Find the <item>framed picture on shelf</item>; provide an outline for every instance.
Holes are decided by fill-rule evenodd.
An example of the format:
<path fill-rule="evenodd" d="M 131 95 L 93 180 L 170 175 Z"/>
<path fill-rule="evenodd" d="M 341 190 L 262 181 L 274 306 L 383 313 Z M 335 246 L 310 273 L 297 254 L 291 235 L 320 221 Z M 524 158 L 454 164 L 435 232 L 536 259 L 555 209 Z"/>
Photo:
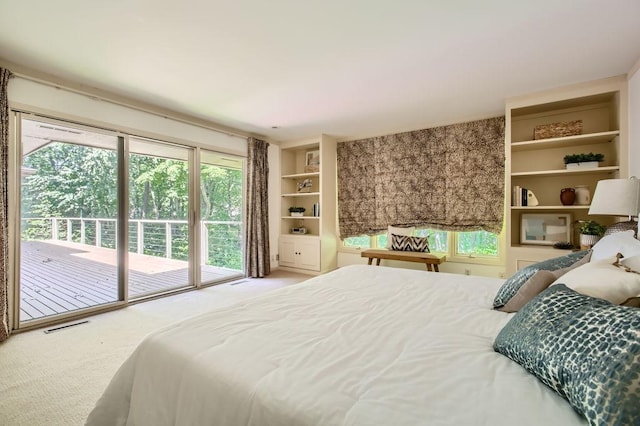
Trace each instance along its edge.
<path fill-rule="evenodd" d="M 539 214 L 521 214 L 521 223 L 520 244 L 547 245 L 552 245 L 558 242 L 571 242 L 571 229 L 572 223 L 571 214 L 560 214 L 543 213 Z"/>
<path fill-rule="evenodd" d="M 320 164 L 320 150 L 314 150 L 312 151 L 307 151 L 305 154 L 305 172 L 309 173 L 310 172 L 318 172 Z"/>

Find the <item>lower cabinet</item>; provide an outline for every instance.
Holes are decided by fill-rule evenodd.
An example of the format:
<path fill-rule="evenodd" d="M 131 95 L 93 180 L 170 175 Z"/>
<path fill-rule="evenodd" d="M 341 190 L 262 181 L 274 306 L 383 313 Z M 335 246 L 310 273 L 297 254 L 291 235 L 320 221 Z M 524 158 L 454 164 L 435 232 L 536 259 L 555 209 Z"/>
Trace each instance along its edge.
<path fill-rule="evenodd" d="M 282 266 L 315 271 L 320 271 L 320 237 L 292 236 L 282 235 L 279 241 L 279 264 Z"/>

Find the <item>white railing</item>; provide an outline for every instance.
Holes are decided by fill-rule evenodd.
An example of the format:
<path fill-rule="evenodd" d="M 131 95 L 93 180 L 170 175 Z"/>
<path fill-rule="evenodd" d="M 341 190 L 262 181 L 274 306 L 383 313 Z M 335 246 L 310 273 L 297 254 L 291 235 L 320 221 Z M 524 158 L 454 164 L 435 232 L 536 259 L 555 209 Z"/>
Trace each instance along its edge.
<path fill-rule="evenodd" d="M 116 219 L 104 218 L 53 217 L 49 218 L 21 218 L 23 239 L 32 240 L 47 239 L 62 240 L 100 247 L 116 248 Z M 184 241 L 182 249 L 186 249 L 186 241 L 188 241 L 188 220 L 163 220 L 129 219 L 130 239 L 129 251 L 141 254 L 159 255 L 163 251 L 163 256 L 169 259 L 173 258 L 173 240 L 180 238 Z M 241 221 L 201 221 L 201 242 L 203 263 L 209 263 L 210 250 L 213 248 L 232 245 L 237 246 L 241 251 Z M 222 236 L 215 228 L 221 226 L 226 227 Z M 211 230 L 218 235 L 211 241 L 210 234 Z M 79 237 L 76 232 L 78 222 L 80 227 Z M 132 242 L 135 242 L 135 250 L 132 249 Z M 149 242 L 154 240 L 155 244 Z"/>

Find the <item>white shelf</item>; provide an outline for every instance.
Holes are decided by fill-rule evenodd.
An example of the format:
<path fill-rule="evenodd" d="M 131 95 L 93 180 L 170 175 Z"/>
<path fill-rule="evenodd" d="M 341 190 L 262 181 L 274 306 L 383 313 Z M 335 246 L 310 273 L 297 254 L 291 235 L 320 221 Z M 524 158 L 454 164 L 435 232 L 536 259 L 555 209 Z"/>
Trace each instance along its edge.
<path fill-rule="evenodd" d="M 280 177 L 283 179 L 302 179 L 306 178 L 319 177 L 321 173 L 317 172 L 311 172 L 309 173 L 299 173 L 295 174 L 283 175 Z"/>
<path fill-rule="evenodd" d="M 292 216 L 282 216 L 281 219 L 296 219 L 309 220 L 309 219 L 314 220 L 318 220 L 321 218 L 318 216 L 304 216 L 300 217 Z"/>
<path fill-rule="evenodd" d="M 568 210 L 566 209 L 573 210 L 580 210 L 587 209 L 591 206 L 587 205 L 572 205 L 568 206 L 562 205 L 554 205 L 542 206 L 511 206 L 511 210 Z"/>
<path fill-rule="evenodd" d="M 511 177 L 534 176 L 550 176 L 583 175 L 590 175 L 595 173 L 600 174 L 605 174 L 617 171 L 621 168 L 618 166 L 607 166 L 605 167 L 601 167 L 589 169 L 570 169 L 548 170 L 541 171 L 519 172 L 511 173 Z"/>
<path fill-rule="evenodd" d="M 282 197 L 301 197 L 314 196 L 318 196 L 321 194 L 318 192 L 310 192 L 308 193 L 286 193 L 282 194 Z"/>
<path fill-rule="evenodd" d="M 564 137 L 517 142 L 513 142 L 511 145 L 512 152 L 558 148 L 580 145 L 598 144 L 610 142 L 621 133 L 617 130 L 611 131 Z"/>

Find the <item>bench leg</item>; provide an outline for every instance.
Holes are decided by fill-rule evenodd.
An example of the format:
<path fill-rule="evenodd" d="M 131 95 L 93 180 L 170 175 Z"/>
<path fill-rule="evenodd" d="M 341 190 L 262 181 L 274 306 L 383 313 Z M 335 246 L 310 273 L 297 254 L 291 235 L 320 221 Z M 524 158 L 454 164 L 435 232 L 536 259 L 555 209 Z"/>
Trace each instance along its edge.
<path fill-rule="evenodd" d="M 369 257 L 368 260 L 368 265 L 372 265 L 372 262 L 373 258 Z"/>
<path fill-rule="evenodd" d="M 429 272 L 433 271 L 432 269 L 432 265 L 430 263 L 426 263 L 427 271 L 431 271 Z"/>
<path fill-rule="evenodd" d="M 439 266 L 436 264 L 433 265 L 435 272 L 439 272 Z"/>
<path fill-rule="evenodd" d="M 379 266 L 381 261 L 381 258 L 377 258 L 376 261 L 376 266 Z"/>

